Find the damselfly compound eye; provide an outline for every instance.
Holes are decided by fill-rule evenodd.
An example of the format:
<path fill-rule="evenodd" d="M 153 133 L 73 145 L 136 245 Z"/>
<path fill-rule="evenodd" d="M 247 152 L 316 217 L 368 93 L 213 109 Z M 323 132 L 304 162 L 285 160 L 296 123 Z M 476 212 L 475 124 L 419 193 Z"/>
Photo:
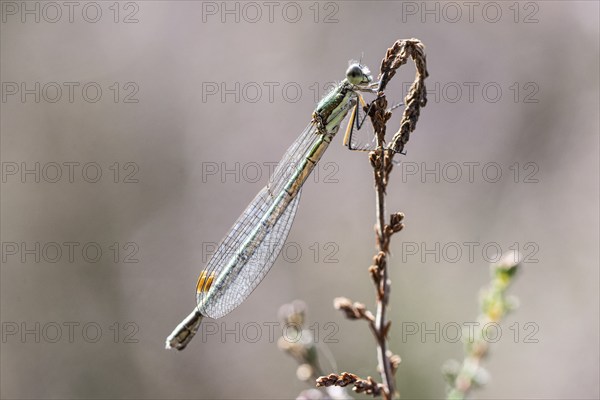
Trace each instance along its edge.
<path fill-rule="evenodd" d="M 352 84 L 356 85 L 367 84 L 371 82 L 372 80 L 369 69 L 365 66 L 356 63 L 352 63 L 349 67 L 346 72 L 346 76 L 348 81 Z"/>

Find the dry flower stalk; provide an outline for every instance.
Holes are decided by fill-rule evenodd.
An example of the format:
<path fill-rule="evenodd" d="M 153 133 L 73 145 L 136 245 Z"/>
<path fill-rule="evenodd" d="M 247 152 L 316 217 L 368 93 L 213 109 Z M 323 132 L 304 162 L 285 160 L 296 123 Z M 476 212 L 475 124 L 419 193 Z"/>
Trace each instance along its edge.
<path fill-rule="evenodd" d="M 335 374 L 330 374 L 326 376 L 323 376 L 317 379 L 317 387 L 327 387 L 336 386 L 345 387 L 351 384 L 353 385 L 352 390 L 357 393 L 363 393 L 376 397 L 380 396 L 383 389 L 383 384 L 378 383 L 369 376 L 366 380 L 358 377 L 357 375 L 346 372 L 339 375 Z"/>
<path fill-rule="evenodd" d="M 394 376 L 400 362 L 400 357 L 391 353 L 387 348 L 387 339 L 392 322 L 386 319 L 386 312 L 389 300 L 390 282 L 388 275 L 388 259 L 390 240 L 393 235 L 403 229 L 403 213 L 393 213 L 386 224 L 385 203 L 386 190 L 393 164 L 392 160 L 395 155 L 404 151 L 404 147 L 415 128 L 420 115 L 420 109 L 427 104 L 425 80 L 428 76 L 424 46 L 418 39 L 397 40 L 392 47 L 387 50 L 386 55 L 381 64 L 378 92 L 378 96 L 369 107 L 364 108 L 371 120 L 377 141 L 377 149 L 369 153 L 369 160 L 373 170 L 376 193 L 376 210 L 377 222 L 375 226 L 377 251 L 368 270 L 376 289 L 377 310 L 374 316 L 362 303 L 355 303 L 345 298 L 337 298 L 334 306 L 344 312 L 347 318 L 355 320 L 362 319 L 367 321 L 377 343 L 378 368 L 382 378 L 382 383 L 377 383 L 370 377 L 366 380 L 359 379 L 356 375 L 345 373 L 341 375 L 331 374 L 317 379 L 317 386 L 346 386 L 351 379 L 354 385 L 353 390 L 390 399 L 397 395 Z M 400 66 L 404 65 L 411 58 L 416 66 L 416 78 L 404 100 L 405 107 L 399 129 L 386 146 L 386 125 L 393 113 L 389 110 L 384 90 Z"/>

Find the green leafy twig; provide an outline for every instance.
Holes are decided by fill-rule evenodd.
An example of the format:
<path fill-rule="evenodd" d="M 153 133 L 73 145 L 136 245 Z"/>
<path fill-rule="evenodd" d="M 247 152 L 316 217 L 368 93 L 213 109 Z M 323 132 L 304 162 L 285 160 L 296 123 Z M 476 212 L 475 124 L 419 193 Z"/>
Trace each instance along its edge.
<path fill-rule="evenodd" d="M 491 273 L 492 279 L 489 286 L 480 292 L 480 314 L 477 321 L 478 323 L 475 329 L 467 335 L 463 335 L 465 344 L 465 358 L 461 364 L 454 360 L 447 362 L 442 369 L 450 387 L 447 397 L 448 399 L 457 400 L 465 399 L 468 394 L 473 388 L 481 386 L 487 382 L 489 376 L 486 370 L 480 365 L 483 358 L 488 354 L 490 342 L 487 330 L 498 324 L 508 313 L 516 308 L 517 302 L 515 298 L 506 297 L 506 291 L 516 276 L 520 264 L 519 255 L 515 252 L 505 254 L 497 263 L 491 265 Z"/>

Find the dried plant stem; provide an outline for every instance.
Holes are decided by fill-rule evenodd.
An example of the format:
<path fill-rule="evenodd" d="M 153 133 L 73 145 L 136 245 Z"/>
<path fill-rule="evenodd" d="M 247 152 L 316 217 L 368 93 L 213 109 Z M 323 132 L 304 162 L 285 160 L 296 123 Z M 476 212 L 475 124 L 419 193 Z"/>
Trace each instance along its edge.
<path fill-rule="evenodd" d="M 375 336 L 377 343 L 377 354 L 379 367 L 382 378 L 384 398 L 389 399 L 396 395 L 393 360 L 399 360 L 397 356 L 393 359 L 387 347 L 387 337 L 391 322 L 386 320 L 386 311 L 388 306 L 391 282 L 388 276 L 388 263 L 389 245 L 392 235 L 402 229 L 403 214 L 399 213 L 392 215 L 389 224 L 384 223 L 386 219 L 385 198 L 389 175 L 393 167 L 392 160 L 395 152 L 402 152 L 410 134 L 414 129 L 419 116 L 420 108 L 426 104 L 426 94 L 424 79 L 428 76 L 422 42 L 415 39 L 401 41 L 397 41 L 387 52 L 381 64 L 381 76 L 379 88 L 379 94 L 370 111 L 371 120 L 373 124 L 378 146 L 376 151 L 370 154 L 371 164 L 373 168 L 376 194 L 377 245 L 378 253 L 374 258 L 378 273 L 374 275 L 372 267 L 371 272 L 377 291 L 377 309 L 375 319 Z M 391 117 L 391 112 L 387 110 L 387 102 L 385 98 L 384 90 L 390 80 L 395 74 L 396 69 L 407 62 L 409 57 L 413 58 L 417 67 L 416 79 L 405 99 L 406 106 L 401 123 L 401 127 L 387 148 L 385 143 L 386 123 Z"/>
<path fill-rule="evenodd" d="M 374 169 L 376 191 L 377 241 L 378 251 L 381 256 L 378 265 L 381 275 L 378 283 L 377 292 L 377 308 L 373 332 L 377 342 L 377 358 L 382 377 L 382 382 L 384 386 L 383 394 L 385 399 L 389 399 L 395 394 L 395 382 L 390 360 L 387 354 L 386 312 L 388 303 L 391 282 L 388 278 L 387 257 L 387 245 L 389 242 L 385 228 L 385 194 L 386 186 L 385 181 L 376 177 L 385 175 L 385 162 L 382 162 L 380 170 Z M 385 132 L 385 125 L 383 125 L 383 134 L 377 135 L 378 139 L 378 151 L 380 154 L 380 158 L 385 160 L 384 153 L 384 147 L 383 139 Z"/>
<path fill-rule="evenodd" d="M 386 317 L 391 284 L 388 271 L 388 256 L 391 236 L 403 228 L 402 220 L 405 216 L 401 213 L 394 213 L 386 224 L 385 198 L 389 175 L 392 170 L 394 155 L 402 152 L 411 132 L 415 129 L 420 113 L 420 108 L 426 105 L 426 91 L 424 81 L 428 75 L 423 43 L 416 39 L 396 41 L 388 50 L 381 64 L 378 95 L 371 105 L 364 110 L 369 113 L 377 141 L 377 149 L 369 154 L 370 163 L 373 168 L 376 196 L 376 245 L 377 251 L 369 271 L 376 289 L 377 310 L 375 316 L 359 303 L 353 303 L 344 297 L 335 300 L 335 307 L 345 312 L 349 319 L 363 319 L 367 321 L 377 344 L 378 367 L 382 380 L 380 385 L 370 377 L 365 380 L 347 372 L 341 375 L 332 374 L 317 379 L 317 386 L 345 386 L 352 382 L 356 391 L 363 391 L 374 396 L 383 396 L 386 400 L 398 396 L 394 376 L 401 358 L 390 353 L 387 341 L 391 323 Z M 399 130 L 387 146 L 385 139 L 386 125 L 392 114 L 388 108 L 384 90 L 398 68 L 407 62 L 409 58 L 414 59 L 417 71 L 416 77 L 405 99 L 405 107 Z"/>
<path fill-rule="evenodd" d="M 381 369 L 383 365 L 382 380 L 385 387 L 384 392 L 386 400 L 390 398 L 396 393 L 394 375 L 391 364 L 391 360 L 388 356 L 387 343 L 387 339 L 384 335 L 385 335 L 386 318 L 385 313 L 387 305 L 387 299 L 378 302 L 377 311 L 377 322 L 376 326 L 378 335 L 377 338 L 378 343 L 377 347 L 378 363 Z M 389 281 L 387 278 L 387 271 L 385 271 L 382 278 L 386 280 L 386 282 L 383 289 L 387 295 L 389 292 Z"/>

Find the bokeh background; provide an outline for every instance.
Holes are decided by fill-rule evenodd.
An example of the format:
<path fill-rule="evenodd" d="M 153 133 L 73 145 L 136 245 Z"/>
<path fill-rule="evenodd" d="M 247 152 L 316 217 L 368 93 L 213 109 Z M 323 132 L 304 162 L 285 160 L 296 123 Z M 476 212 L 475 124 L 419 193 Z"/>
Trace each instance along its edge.
<path fill-rule="evenodd" d="M 489 262 L 496 250 L 518 249 L 527 257 L 511 293 L 519 297 L 521 308 L 509 316 L 486 364 L 492 380 L 474 395 L 479 398 L 599 398 L 598 299 L 598 226 L 599 160 L 598 133 L 599 5 L 593 1 L 475 2 L 471 17 L 466 3 L 378 1 L 272 3 L 157 1 L 77 3 L 71 15 L 63 2 L 53 4 L 3 1 L 1 31 L 1 155 L 2 159 L 1 398 L 75 398 L 200 399 L 292 398 L 309 386 L 296 378 L 296 364 L 270 339 L 268 326 L 277 323 L 279 305 L 302 298 L 323 354 L 331 353 L 337 366 L 324 362 L 326 370 L 377 376 L 374 342 L 365 324 L 346 320 L 332 306 L 333 297 L 346 296 L 374 308 L 374 294 L 367 272 L 374 250 L 374 191 L 367 154 L 346 151 L 339 136 L 306 186 L 287 247 L 265 280 L 243 305 L 221 320 L 206 323 L 219 333 L 196 338 L 184 352 L 164 350 L 164 339 L 194 306 L 194 286 L 208 253 L 267 180 L 269 169 L 309 121 L 315 104 L 330 82 L 342 80 L 348 60 L 361 58 L 376 74 L 382 57 L 396 39 L 415 37 L 425 42 L 429 69 L 429 101 L 388 188 L 388 209 L 406 213 L 406 229 L 393 239 L 390 347 L 403 358 L 396 378 L 403 398 L 442 398 L 446 387 L 439 370 L 446 359 L 462 357 L 462 345 L 447 339 L 455 332 L 441 327 L 476 321 L 478 290 L 489 281 Z M 392 83 L 387 97 L 399 102 L 415 71 L 409 63 Z M 441 335 L 405 335 L 409 323 Z M 39 179 L 21 170 L 34 168 L 39 163 Z M 397 129 L 400 113 L 394 114 L 389 130 Z M 438 165 L 440 175 L 420 173 Z M 471 257 L 466 242 L 476 243 Z M 63 175 L 55 182 L 57 164 Z M 94 103 L 98 86 L 103 93 Z M 22 89 L 34 89 L 22 98 Z"/>

